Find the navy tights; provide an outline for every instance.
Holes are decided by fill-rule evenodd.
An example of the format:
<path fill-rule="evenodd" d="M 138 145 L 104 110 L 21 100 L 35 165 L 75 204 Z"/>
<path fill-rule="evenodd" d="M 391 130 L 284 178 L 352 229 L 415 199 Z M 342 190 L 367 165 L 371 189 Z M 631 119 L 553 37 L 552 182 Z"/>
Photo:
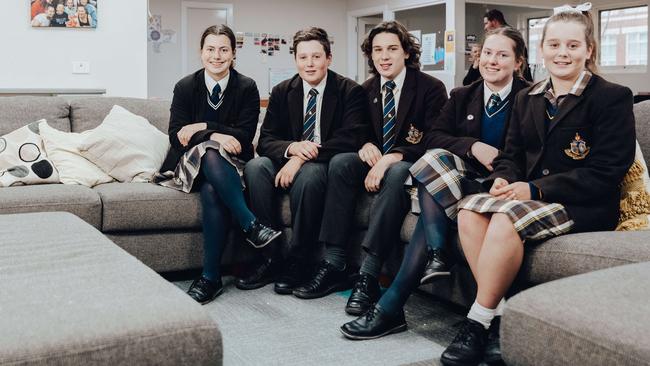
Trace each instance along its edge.
<path fill-rule="evenodd" d="M 208 149 L 201 162 L 201 170 L 205 178 L 204 182 L 201 188 L 202 220 L 204 244 L 203 276 L 215 282 L 221 278 L 220 263 L 232 215 L 243 230 L 247 230 L 256 219 L 252 212 L 247 207 L 241 185 L 241 181 L 236 169 L 223 158 L 219 153 L 212 149 Z"/>
<path fill-rule="evenodd" d="M 378 302 L 379 306 L 386 312 L 390 314 L 396 314 L 401 311 L 411 293 L 418 287 L 428 258 L 428 249 L 443 248 L 446 242 L 449 229 L 451 223 L 444 210 L 425 189 L 423 185 L 419 184 L 418 195 L 421 212 L 410 241 L 405 250 L 403 259 L 399 270 L 391 285 Z"/>

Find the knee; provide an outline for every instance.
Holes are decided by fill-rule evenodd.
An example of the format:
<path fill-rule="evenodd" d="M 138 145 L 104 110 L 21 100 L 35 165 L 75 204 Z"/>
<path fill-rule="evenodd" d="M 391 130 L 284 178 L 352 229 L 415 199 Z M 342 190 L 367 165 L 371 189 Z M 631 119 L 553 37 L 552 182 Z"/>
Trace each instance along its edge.
<path fill-rule="evenodd" d="M 336 155 L 330 160 L 328 168 L 328 177 L 341 178 L 350 178 L 354 172 L 355 167 L 359 166 L 359 162 L 363 163 L 359 158 L 357 153 L 341 153 Z"/>
<path fill-rule="evenodd" d="M 206 181 L 202 185 L 200 189 L 200 194 L 203 202 L 207 202 L 214 201 L 216 196 L 217 192 L 213 185 Z"/>
<path fill-rule="evenodd" d="M 384 178 L 384 182 L 388 185 L 393 185 L 398 186 L 402 188 L 410 173 L 409 170 L 411 164 L 406 162 L 398 162 L 390 167 L 386 172 Z"/>
<path fill-rule="evenodd" d="M 292 191 L 296 189 L 303 191 L 308 191 L 317 193 L 320 192 L 324 193 L 326 187 L 327 177 L 327 170 L 324 166 L 324 164 L 318 163 L 306 162 L 301 168 L 294 179 L 294 182 L 292 186 Z"/>
<path fill-rule="evenodd" d="M 477 224 L 477 220 L 480 214 L 468 210 L 462 209 L 458 212 L 457 219 L 457 223 L 459 235 L 461 233 L 466 233 L 470 232 L 475 229 Z"/>
<path fill-rule="evenodd" d="M 257 157 L 247 162 L 244 168 L 244 175 L 247 183 L 251 182 L 255 182 L 259 179 L 264 179 L 265 177 L 269 177 L 274 178 L 274 167 L 272 162 L 269 158 L 265 157 Z"/>

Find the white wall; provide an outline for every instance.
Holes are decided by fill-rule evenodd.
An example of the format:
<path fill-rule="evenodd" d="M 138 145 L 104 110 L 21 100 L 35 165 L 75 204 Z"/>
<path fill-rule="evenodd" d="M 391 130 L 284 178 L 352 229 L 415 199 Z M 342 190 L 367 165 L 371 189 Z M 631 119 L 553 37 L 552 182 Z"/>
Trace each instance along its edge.
<path fill-rule="evenodd" d="M 220 0 L 214 2 L 233 4 L 233 31 L 238 32 L 269 33 L 290 36 L 298 30 L 310 26 L 318 26 L 323 28 L 334 38 L 332 70 L 345 75 L 347 70 L 347 37 L 346 8 L 347 4 L 345 0 L 303 0 L 299 2 L 292 0 L 275 0 L 271 1 L 259 0 Z M 181 61 L 181 51 L 180 18 L 181 0 L 149 0 L 151 12 L 162 15 L 162 29 L 173 29 L 178 32 L 178 44 L 161 44 L 161 53 L 157 54 L 149 50 L 149 97 L 171 99 L 174 84 L 183 76 Z M 259 54 L 247 51 L 241 51 L 236 61 L 236 67 L 238 71 L 255 79 L 262 98 L 268 98 L 268 68 L 290 68 L 295 67 L 292 56 L 286 55 L 267 57 L 265 62 Z M 195 45 L 188 46 L 198 48 L 198 38 Z"/>
<path fill-rule="evenodd" d="M 12 5 L 4 7 L 4 20 L 0 25 L 0 47 L 3 51 L 0 60 L 0 88 L 105 88 L 107 95 L 116 96 L 147 97 L 146 1 L 118 0 L 100 0 L 98 4 L 98 27 L 94 29 L 80 29 L 32 28 L 29 23 L 30 11 L 29 0 L 11 0 Z M 90 65 L 90 74 L 72 74 L 72 61 L 88 61 Z"/>

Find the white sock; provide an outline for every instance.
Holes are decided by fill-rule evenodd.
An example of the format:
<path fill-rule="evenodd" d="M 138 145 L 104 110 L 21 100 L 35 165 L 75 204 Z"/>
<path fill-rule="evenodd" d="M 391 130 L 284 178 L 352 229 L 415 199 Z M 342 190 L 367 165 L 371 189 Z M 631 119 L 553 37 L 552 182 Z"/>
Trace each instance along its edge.
<path fill-rule="evenodd" d="M 506 306 L 506 302 L 504 298 L 502 298 L 497 306 L 495 316 L 502 316 L 504 312 Z"/>
<path fill-rule="evenodd" d="M 471 319 L 480 323 L 487 329 L 489 328 L 490 324 L 496 313 L 496 309 L 489 309 L 480 305 L 476 300 L 471 307 L 469 312 L 467 318 Z"/>

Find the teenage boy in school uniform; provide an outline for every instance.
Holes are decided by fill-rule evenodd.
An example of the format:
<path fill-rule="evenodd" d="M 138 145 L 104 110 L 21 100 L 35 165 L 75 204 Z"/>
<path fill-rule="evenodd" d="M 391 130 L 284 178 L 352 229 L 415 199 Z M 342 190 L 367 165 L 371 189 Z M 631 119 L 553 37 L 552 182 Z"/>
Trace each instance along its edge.
<path fill-rule="evenodd" d="M 332 60 L 330 44 L 326 31 L 320 28 L 312 27 L 296 32 L 293 42 L 294 53 L 298 74 L 273 88 L 262 127 L 257 152 L 261 156 L 249 162 L 245 169 L 245 178 L 253 210 L 261 222 L 277 226 L 277 194 L 284 189 L 289 192 L 292 223 L 292 235 L 286 260 L 281 260 L 280 250 L 276 247 L 266 251 L 266 258 L 253 274 L 237 281 L 236 286 L 241 289 L 254 289 L 275 281 L 275 292 L 282 294 L 291 294 L 295 288 L 305 282 L 309 273 L 308 258 L 318 241 L 325 198 L 328 188 L 328 164 L 337 153 L 356 152 L 360 146 L 360 138 L 365 132 L 367 97 L 362 87 L 356 83 L 328 69 Z"/>
<path fill-rule="evenodd" d="M 324 260 L 312 280 L 294 291 L 294 295 L 301 298 L 317 298 L 341 289 L 347 278 L 346 263 L 346 252 L 354 215 L 357 196 L 365 190 L 377 196 L 371 208 L 368 229 L 362 244 L 366 254 L 360 273 L 346 307 L 346 313 L 359 315 L 366 311 L 380 296 L 378 278 L 383 262 L 396 244 L 400 243 L 399 234 L 404 218 L 410 207 L 410 198 L 403 185 L 409 174 L 409 168 L 424 152 L 424 146 L 420 142 L 447 100 L 447 93 L 444 84 L 439 80 L 420 71 L 420 48 L 414 37 L 410 35 L 404 26 L 394 20 L 378 24 L 369 34 L 362 47 L 373 75 L 362 85 L 368 94 L 369 124 L 362 148 L 357 152 L 339 154 L 330 161 L 328 176 L 328 190 L 320 238 L 327 248 Z"/>

